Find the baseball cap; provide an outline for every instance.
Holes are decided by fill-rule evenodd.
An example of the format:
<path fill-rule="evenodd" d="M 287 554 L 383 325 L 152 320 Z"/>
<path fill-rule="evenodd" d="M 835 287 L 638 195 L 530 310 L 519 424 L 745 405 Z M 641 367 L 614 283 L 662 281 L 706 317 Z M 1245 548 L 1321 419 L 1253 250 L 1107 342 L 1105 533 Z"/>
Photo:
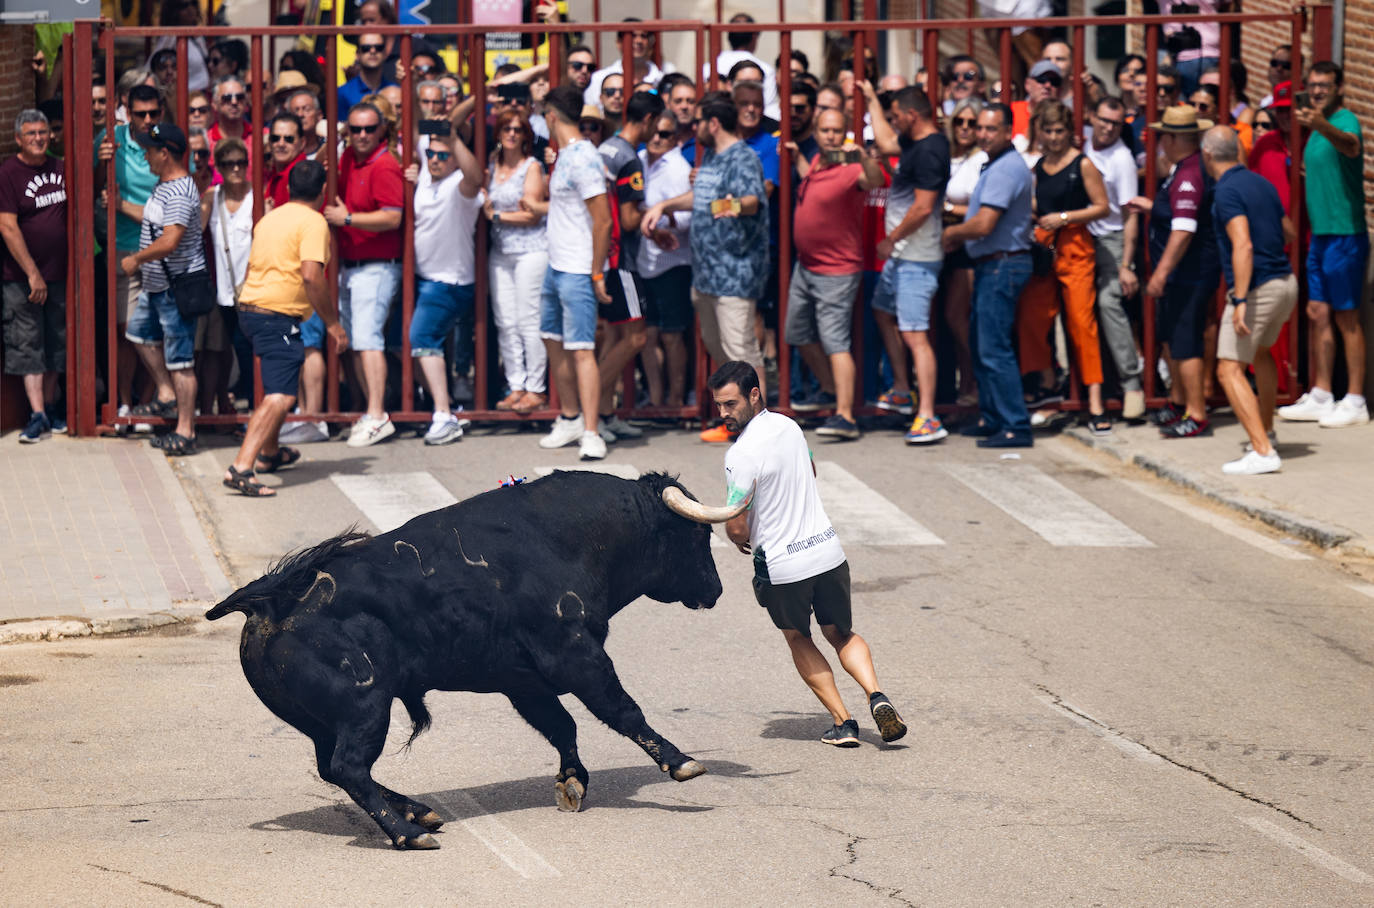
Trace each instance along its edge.
<path fill-rule="evenodd" d="M 183 131 L 174 123 L 165 121 L 153 125 L 147 133 L 135 133 L 135 139 L 142 147 L 163 149 L 178 157 L 184 156 L 188 146 L 187 139 Z"/>
<path fill-rule="evenodd" d="M 1290 79 L 1279 83 L 1274 87 L 1271 105 L 1271 107 L 1292 107 L 1292 83 Z"/>
<path fill-rule="evenodd" d="M 1038 81 L 1045 77 L 1053 76 L 1055 80 L 1063 82 L 1063 75 L 1058 66 L 1051 61 L 1047 60 L 1042 60 L 1033 65 L 1029 73 L 1029 78 Z"/>

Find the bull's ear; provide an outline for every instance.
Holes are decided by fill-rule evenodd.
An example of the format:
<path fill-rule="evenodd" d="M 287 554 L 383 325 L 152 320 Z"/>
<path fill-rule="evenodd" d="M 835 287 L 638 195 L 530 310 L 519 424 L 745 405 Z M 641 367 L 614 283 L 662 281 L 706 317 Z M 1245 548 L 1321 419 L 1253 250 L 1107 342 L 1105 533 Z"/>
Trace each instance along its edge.
<path fill-rule="evenodd" d="M 676 513 L 696 522 L 710 524 L 727 522 L 745 511 L 752 501 L 753 489 L 744 499 L 733 506 L 708 506 L 691 499 L 677 486 L 667 486 L 661 494 L 666 505 Z"/>

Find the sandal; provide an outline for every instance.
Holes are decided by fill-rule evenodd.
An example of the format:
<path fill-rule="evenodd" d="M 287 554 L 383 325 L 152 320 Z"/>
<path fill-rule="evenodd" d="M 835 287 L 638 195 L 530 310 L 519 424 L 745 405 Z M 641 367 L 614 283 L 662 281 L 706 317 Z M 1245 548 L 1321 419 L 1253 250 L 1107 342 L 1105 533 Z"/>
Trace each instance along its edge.
<path fill-rule="evenodd" d="M 1104 436 L 1112 433 L 1112 420 L 1106 413 L 1101 414 L 1091 414 L 1088 423 L 1088 427 L 1091 434 L 1095 436 Z"/>
<path fill-rule="evenodd" d="M 154 400 L 149 402 L 140 404 L 130 408 L 129 415 L 136 417 L 145 417 L 172 419 L 176 419 L 178 414 L 176 400 L 168 401 Z"/>
<path fill-rule="evenodd" d="M 254 471 L 239 472 L 232 464 L 228 468 L 229 478 L 223 479 L 222 483 L 225 487 L 235 490 L 248 497 L 275 497 L 276 491 L 256 481 Z"/>
<path fill-rule="evenodd" d="M 282 445 L 275 454 L 270 456 L 259 454 L 256 459 L 257 472 L 272 473 L 284 467 L 293 465 L 301 459 L 302 454 L 298 449 Z"/>
<path fill-rule="evenodd" d="M 198 452 L 195 437 L 188 438 L 177 433 L 173 432 L 150 440 L 150 445 L 161 450 L 168 456 L 183 456 L 192 455 Z"/>

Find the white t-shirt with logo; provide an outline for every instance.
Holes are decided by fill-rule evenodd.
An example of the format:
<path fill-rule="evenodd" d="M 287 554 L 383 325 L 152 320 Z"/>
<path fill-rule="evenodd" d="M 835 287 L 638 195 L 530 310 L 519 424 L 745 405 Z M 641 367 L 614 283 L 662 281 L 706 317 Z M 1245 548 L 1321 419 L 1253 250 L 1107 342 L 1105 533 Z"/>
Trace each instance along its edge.
<path fill-rule="evenodd" d="M 765 410 L 753 417 L 725 456 L 728 503 L 736 503 L 755 490 L 748 514 L 751 546 L 765 555 L 770 582 L 776 585 L 800 581 L 835 568 L 845 561 L 845 554 L 819 498 L 808 445 L 800 427 L 787 416 Z"/>
<path fill-rule="evenodd" d="M 462 172 L 456 170 L 440 181 L 419 182 L 414 191 L 415 235 L 415 259 L 417 274 L 424 279 L 451 284 L 467 285 L 475 283 L 475 225 L 484 203 L 484 194 L 481 190 L 471 199 L 461 193 Z M 427 168 L 422 165 L 421 174 L 427 174 Z"/>

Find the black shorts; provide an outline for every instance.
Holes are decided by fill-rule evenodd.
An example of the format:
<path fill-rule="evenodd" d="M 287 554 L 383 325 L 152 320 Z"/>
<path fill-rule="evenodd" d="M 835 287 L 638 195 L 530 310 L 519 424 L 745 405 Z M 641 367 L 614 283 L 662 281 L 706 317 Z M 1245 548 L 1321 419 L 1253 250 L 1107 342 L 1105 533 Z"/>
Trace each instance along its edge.
<path fill-rule="evenodd" d="M 690 265 L 679 265 L 656 277 L 643 279 L 649 303 L 649 322 L 664 333 L 684 333 L 692 330 L 694 313 L 691 297 L 692 269 Z"/>
<path fill-rule="evenodd" d="M 41 374 L 47 372 L 64 372 L 66 365 L 66 316 L 65 283 L 60 281 L 49 282 L 46 303 L 33 304 L 29 300 L 30 289 L 26 280 L 21 282 L 7 281 L 3 283 L 3 325 L 4 373 L 14 375 Z"/>
<path fill-rule="evenodd" d="M 1165 294 L 1157 301 L 1157 329 L 1159 342 L 1168 344 L 1170 355 L 1174 360 L 1200 359 L 1204 354 L 1203 335 L 1205 331 L 1208 315 L 1212 311 L 1218 285 L 1217 281 L 1205 281 L 1201 283 L 1173 282 L 1166 284 Z"/>
<path fill-rule="evenodd" d="M 796 582 L 776 585 L 756 575 L 753 579 L 755 598 L 766 609 L 775 626 L 782 630 L 794 630 L 810 637 L 810 616 L 814 612 L 817 623 L 823 626 L 833 625 L 846 635 L 852 630 L 852 617 L 849 568 L 847 560 L 829 571 Z"/>
<path fill-rule="evenodd" d="M 605 272 L 605 287 L 612 300 L 610 304 L 598 303 L 598 318 L 614 325 L 646 318 L 646 296 L 643 283 L 637 274 L 624 269 L 610 269 Z"/>
<path fill-rule="evenodd" d="M 264 394 L 278 394 L 297 397 L 301 368 L 304 361 L 305 349 L 298 318 L 281 314 L 269 314 L 239 310 L 239 326 L 252 345 L 254 354 L 260 358 Z"/>

